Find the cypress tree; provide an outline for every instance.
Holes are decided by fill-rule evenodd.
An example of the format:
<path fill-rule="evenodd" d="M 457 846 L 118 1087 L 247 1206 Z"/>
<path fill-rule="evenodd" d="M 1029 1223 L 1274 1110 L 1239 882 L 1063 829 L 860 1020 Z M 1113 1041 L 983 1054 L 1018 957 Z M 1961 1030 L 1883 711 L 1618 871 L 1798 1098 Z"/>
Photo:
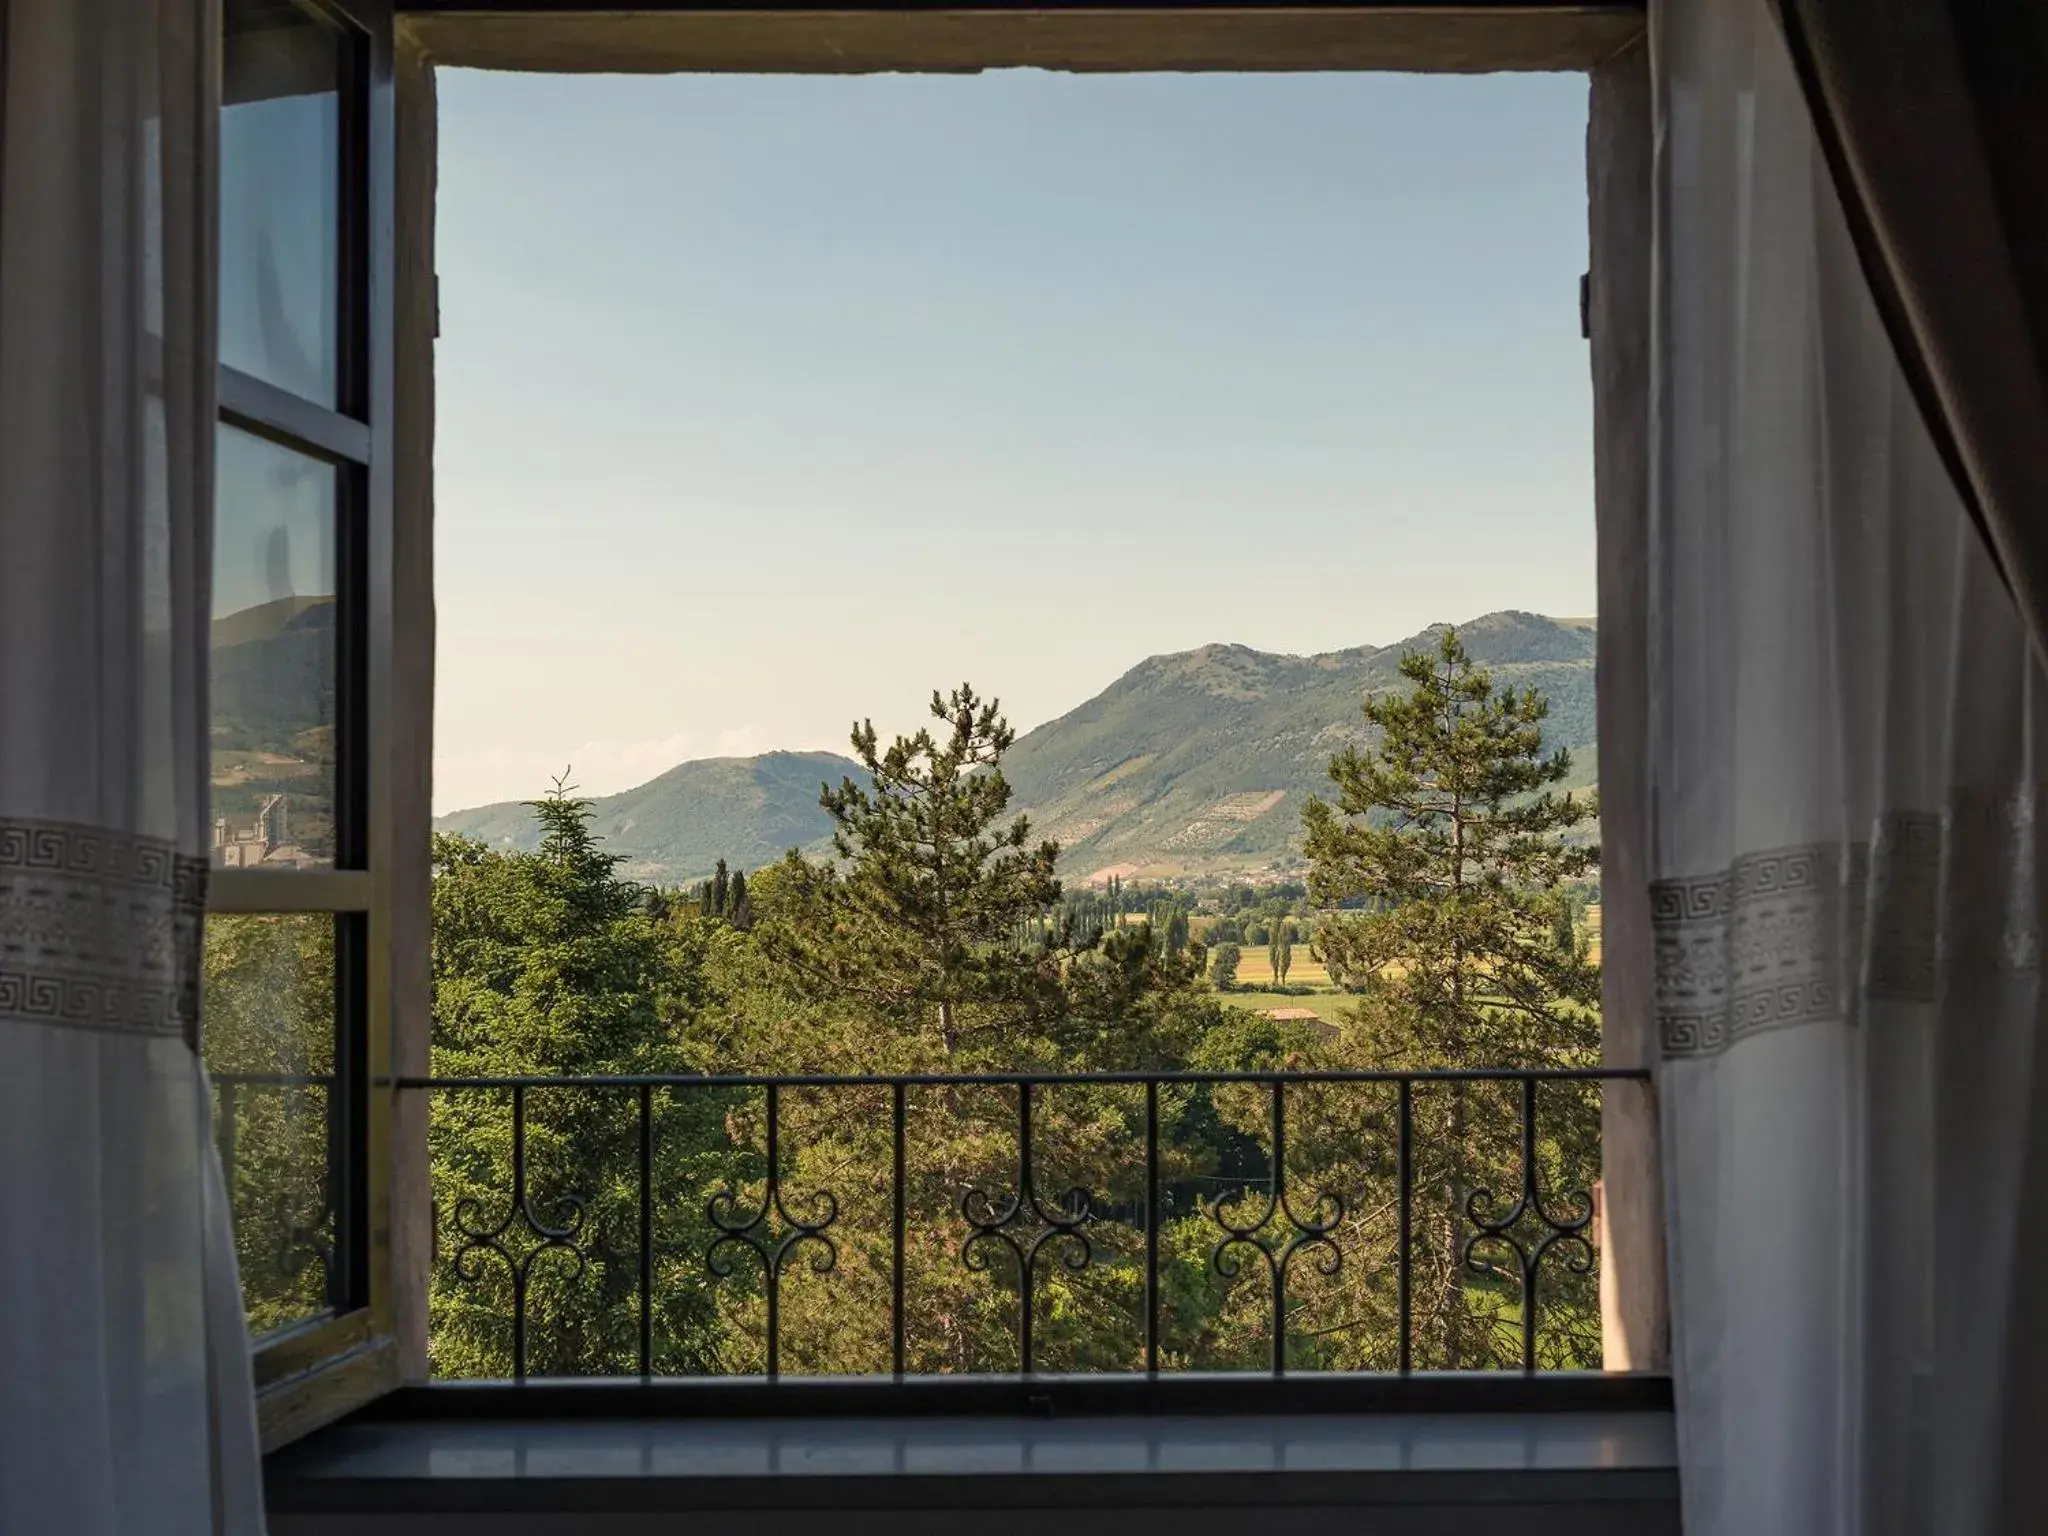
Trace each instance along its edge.
<path fill-rule="evenodd" d="M 1180 956 L 1187 948 L 1190 936 L 1190 925 L 1188 915 L 1184 909 L 1176 905 L 1171 910 L 1165 929 L 1165 943 L 1169 955 Z"/>

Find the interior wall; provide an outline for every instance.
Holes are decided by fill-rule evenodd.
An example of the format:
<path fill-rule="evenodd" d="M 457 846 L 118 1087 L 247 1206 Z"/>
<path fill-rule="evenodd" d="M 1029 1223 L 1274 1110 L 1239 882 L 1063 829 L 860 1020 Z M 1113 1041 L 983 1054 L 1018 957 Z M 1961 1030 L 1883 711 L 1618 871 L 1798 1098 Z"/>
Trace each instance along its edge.
<path fill-rule="evenodd" d="M 431 816 L 435 657 L 433 453 L 435 427 L 434 344 L 439 325 L 434 228 L 437 169 L 437 106 L 433 67 L 406 22 L 398 22 L 394 44 L 396 230 L 394 432 L 395 561 L 393 611 L 397 725 L 390 768 L 395 782 L 393 842 L 403 876 L 394 880 L 392 1064 L 394 1075 L 425 1075 L 429 1072 L 432 1004 L 431 945 Z M 391 1191 L 392 1318 L 403 1380 L 427 1378 L 427 1288 L 433 1237 L 425 1094 L 393 1094 Z"/>
<path fill-rule="evenodd" d="M 1590 252 L 1588 315 L 1594 388 L 1598 630 L 1596 659 L 1602 850 L 1602 1004 L 1604 1061 L 1609 1067 L 1651 1067 L 1657 1060 L 1648 879 L 1648 598 L 1646 582 L 1649 492 L 1648 428 L 1652 123 L 1647 45 L 1640 40 L 1592 71 L 1588 137 Z M 1657 1105 L 1654 1084 L 1609 1083 L 1604 1093 L 1600 1222 L 1604 1361 L 1609 1370 L 1666 1370 L 1669 1363 L 1669 1327 Z"/>

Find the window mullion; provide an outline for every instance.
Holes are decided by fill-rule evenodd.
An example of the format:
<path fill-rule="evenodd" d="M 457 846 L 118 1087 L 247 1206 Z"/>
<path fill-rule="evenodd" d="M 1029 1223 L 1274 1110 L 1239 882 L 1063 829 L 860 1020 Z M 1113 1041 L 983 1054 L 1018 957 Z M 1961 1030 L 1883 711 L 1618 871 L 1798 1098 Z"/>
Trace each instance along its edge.
<path fill-rule="evenodd" d="M 371 434 L 367 424 L 341 412 L 324 407 L 223 363 L 218 369 L 219 408 L 222 418 L 231 424 L 297 451 L 312 453 L 338 463 L 362 465 L 369 463 Z"/>
<path fill-rule="evenodd" d="M 211 872 L 208 889 L 208 910 L 226 913 L 366 912 L 371 908 L 372 878 L 368 870 L 252 869 L 217 869 Z"/>

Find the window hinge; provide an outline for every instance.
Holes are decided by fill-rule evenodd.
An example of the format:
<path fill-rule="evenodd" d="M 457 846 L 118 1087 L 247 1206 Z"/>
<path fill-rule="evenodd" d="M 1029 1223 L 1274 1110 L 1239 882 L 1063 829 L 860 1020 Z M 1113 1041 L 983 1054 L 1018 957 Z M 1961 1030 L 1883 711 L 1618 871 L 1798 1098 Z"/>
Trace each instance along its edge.
<path fill-rule="evenodd" d="M 1582 339 L 1591 339 L 1590 301 L 1590 272 L 1581 275 L 1579 282 L 1579 312 Z"/>

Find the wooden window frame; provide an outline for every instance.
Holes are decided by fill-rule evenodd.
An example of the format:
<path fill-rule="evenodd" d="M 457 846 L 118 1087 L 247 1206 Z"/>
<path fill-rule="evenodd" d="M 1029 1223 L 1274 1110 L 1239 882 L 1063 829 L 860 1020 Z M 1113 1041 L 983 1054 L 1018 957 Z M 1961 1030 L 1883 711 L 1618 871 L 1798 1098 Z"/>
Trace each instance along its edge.
<path fill-rule="evenodd" d="M 367 175 L 365 443 L 340 423 L 326 439 L 272 411 L 262 421 L 364 465 L 367 502 L 367 839 L 363 869 L 303 878 L 305 909 L 367 913 L 365 1152 L 369 1251 L 368 1306 L 279 1340 L 259 1355 L 259 1392 L 266 1445 L 279 1445 L 428 1370 L 426 1347 L 431 1228 L 425 1096 L 395 1094 L 391 1079 L 428 1072 L 430 1035 L 431 755 L 434 674 L 433 520 L 436 120 L 434 69 L 440 65 L 553 72 L 955 73 L 1014 66 L 1093 72 L 1353 70 L 1460 73 L 1536 70 L 1584 72 L 1592 82 L 1588 158 L 1592 264 L 1586 307 L 1592 346 L 1599 581 L 1603 805 L 1606 1062 L 1624 1068 L 1652 1063 L 1647 900 L 1632 904 L 1648 850 L 1643 775 L 1622 768 L 1644 750 L 1646 605 L 1630 559 L 1646 536 L 1651 121 L 1641 3 L 1174 4 L 948 5 L 641 4 L 626 10 L 587 0 L 332 0 L 371 35 Z M 1611 1367 L 1658 1371 L 1668 1363 L 1654 1092 L 1610 1096 L 1603 1133 L 1628 1164 L 1610 1158 L 1602 1199 L 1603 1305 Z M 286 910 L 282 885 L 259 889 L 267 871 L 222 885 L 218 910 Z M 231 407 L 240 419 L 261 392 L 240 391 Z"/>
<path fill-rule="evenodd" d="M 329 1172 L 335 1196 L 335 1305 L 329 1312 L 257 1341 L 252 1359 L 265 1446 L 280 1444 L 399 1384 L 388 1217 L 391 1163 L 390 1048 L 397 980 L 389 961 L 394 924 L 393 877 L 404 862 L 394 830 L 391 762 L 400 710 L 393 690 L 392 301 L 392 202 L 392 16 L 388 0 L 290 0 L 296 8 L 339 29 L 350 41 L 341 90 L 336 403 L 330 408 L 222 363 L 218 371 L 219 421 L 338 469 L 335 841 L 332 869 L 216 869 L 209 880 L 209 912 L 331 914 L 347 937 L 336 945 L 336 1081 L 329 1100 L 342 1156 Z"/>

